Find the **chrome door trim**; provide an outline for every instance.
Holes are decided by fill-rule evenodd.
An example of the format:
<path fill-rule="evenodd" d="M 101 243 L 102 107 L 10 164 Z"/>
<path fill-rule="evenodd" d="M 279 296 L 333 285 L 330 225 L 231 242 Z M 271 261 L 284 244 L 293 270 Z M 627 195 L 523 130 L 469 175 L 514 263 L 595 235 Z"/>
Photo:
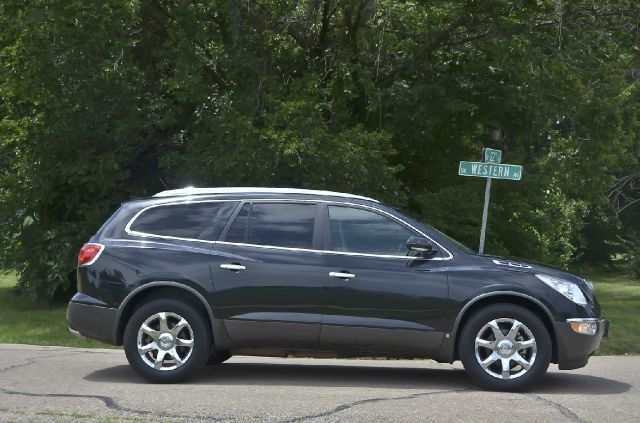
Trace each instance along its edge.
<path fill-rule="evenodd" d="M 246 266 L 238 264 L 228 263 L 224 263 L 219 266 L 222 269 L 236 271 L 246 270 Z"/>
<path fill-rule="evenodd" d="M 439 243 L 429 236 L 412 225 L 397 217 L 381 209 L 367 205 L 355 203 L 330 200 L 272 198 L 264 199 L 247 199 L 226 199 L 204 200 L 193 200 L 189 199 L 185 200 L 152 205 L 146 207 L 137 212 L 129 221 L 125 227 L 125 232 L 129 235 L 137 237 L 167 239 L 196 242 L 211 244 L 219 243 L 225 245 L 233 245 L 282 250 L 353 256 L 385 258 L 412 260 L 419 259 L 433 261 L 447 261 L 453 259 L 454 255 Z M 131 230 L 131 226 L 138 217 L 147 210 L 155 207 L 197 203 L 206 203 L 209 202 L 266 202 L 271 203 L 275 202 L 280 203 L 286 202 L 297 203 L 320 203 L 353 206 L 371 210 L 384 215 L 393 220 L 401 224 L 410 228 L 417 233 L 428 239 L 440 248 L 442 252 L 447 254 L 440 257 L 424 258 L 402 255 L 390 255 L 359 253 L 299 248 L 285 247 L 244 243 L 237 243 L 222 241 L 216 241 L 187 238 L 153 234 Z"/>
<path fill-rule="evenodd" d="M 351 273 L 343 272 L 329 272 L 329 276 L 331 277 L 343 279 L 350 279 L 355 278 L 356 275 Z"/>

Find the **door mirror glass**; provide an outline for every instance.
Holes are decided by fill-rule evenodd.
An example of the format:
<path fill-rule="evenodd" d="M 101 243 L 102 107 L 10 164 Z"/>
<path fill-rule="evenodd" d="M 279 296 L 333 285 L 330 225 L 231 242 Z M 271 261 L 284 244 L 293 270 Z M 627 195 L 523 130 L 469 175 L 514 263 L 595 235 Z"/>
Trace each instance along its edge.
<path fill-rule="evenodd" d="M 415 236 L 411 236 L 407 241 L 406 245 L 409 250 L 421 256 L 427 256 L 431 255 L 435 253 L 432 243 L 429 239 L 422 237 Z"/>

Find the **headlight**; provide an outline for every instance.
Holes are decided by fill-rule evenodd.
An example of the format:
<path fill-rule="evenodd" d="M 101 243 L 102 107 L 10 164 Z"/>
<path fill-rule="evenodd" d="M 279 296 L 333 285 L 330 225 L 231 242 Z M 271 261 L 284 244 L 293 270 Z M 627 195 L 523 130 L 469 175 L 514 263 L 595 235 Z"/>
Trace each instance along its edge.
<path fill-rule="evenodd" d="M 569 281 L 561 279 L 545 274 L 536 274 L 535 276 L 549 286 L 573 302 L 580 305 L 586 305 L 587 302 L 585 297 L 579 286 Z"/>

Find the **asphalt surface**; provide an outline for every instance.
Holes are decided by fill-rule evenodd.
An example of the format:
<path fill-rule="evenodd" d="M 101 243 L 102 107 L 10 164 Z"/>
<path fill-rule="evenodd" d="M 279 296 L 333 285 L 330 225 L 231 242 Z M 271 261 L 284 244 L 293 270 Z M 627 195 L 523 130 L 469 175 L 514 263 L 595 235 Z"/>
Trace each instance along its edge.
<path fill-rule="evenodd" d="M 122 351 L 103 349 L 85 349 L 0 344 L 0 421 L 71 421 L 94 422 L 119 421 L 310 422 L 511 422 L 640 422 L 640 356 L 593 357 L 585 369 L 559 372 L 554 365 L 541 384 L 531 392 L 522 394 L 479 391 L 470 381 L 458 363 L 453 366 L 418 360 L 357 360 L 236 357 L 221 365 L 207 367 L 193 381 L 180 385 L 149 385 L 131 370 Z"/>

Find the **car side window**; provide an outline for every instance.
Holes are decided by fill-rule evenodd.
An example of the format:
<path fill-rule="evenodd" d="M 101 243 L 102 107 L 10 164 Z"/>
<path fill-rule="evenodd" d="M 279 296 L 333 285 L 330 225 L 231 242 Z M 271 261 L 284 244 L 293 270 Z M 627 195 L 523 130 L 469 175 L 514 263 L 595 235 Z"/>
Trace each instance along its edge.
<path fill-rule="evenodd" d="M 130 230 L 147 234 L 182 238 L 206 240 L 217 240 L 238 202 L 203 202 L 201 203 L 192 203 L 165 205 L 152 207 L 141 213 L 131 224 Z"/>
<path fill-rule="evenodd" d="M 244 205 L 242 209 L 228 230 L 225 241 L 232 242 L 293 248 L 301 248 L 310 249 L 313 245 L 313 233 L 314 229 L 316 204 L 282 203 L 249 203 Z"/>
<path fill-rule="evenodd" d="M 407 255 L 406 243 L 409 237 L 415 234 L 403 226 L 380 214 L 359 208 L 340 206 L 328 206 L 331 241 L 331 251 L 347 252 L 382 255 Z"/>

